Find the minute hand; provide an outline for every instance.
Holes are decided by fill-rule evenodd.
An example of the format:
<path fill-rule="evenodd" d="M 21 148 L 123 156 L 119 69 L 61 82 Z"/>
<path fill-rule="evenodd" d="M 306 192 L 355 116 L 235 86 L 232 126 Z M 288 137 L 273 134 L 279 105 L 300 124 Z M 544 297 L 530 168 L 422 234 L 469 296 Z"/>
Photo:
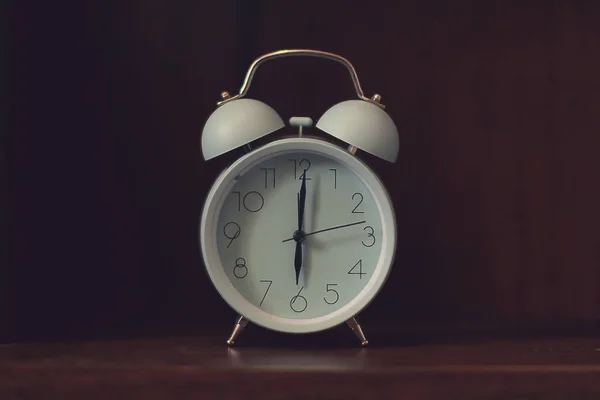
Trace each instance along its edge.
<path fill-rule="evenodd" d="M 360 221 L 347 224 L 332 227 L 315 231 L 313 232 L 307 233 L 303 236 L 308 236 L 324 232 L 343 228 L 361 224 L 366 223 L 366 221 Z M 295 239 L 293 238 L 294 237 L 283 240 L 282 242 L 285 242 L 290 241 Z"/>

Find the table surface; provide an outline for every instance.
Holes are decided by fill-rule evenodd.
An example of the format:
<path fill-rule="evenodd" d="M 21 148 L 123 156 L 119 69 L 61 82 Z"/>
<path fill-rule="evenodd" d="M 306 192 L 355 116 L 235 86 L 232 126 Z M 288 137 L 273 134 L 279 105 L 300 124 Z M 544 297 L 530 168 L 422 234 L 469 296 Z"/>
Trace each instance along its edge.
<path fill-rule="evenodd" d="M 0 345 L 0 400 L 75 399 L 200 399 L 253 398 L 265 400 L 282 398 L 303 399 L 399 398 L 404 399 L 457 399 L 474 398 L 497 399 L 600 399 L 600 335 L 532 335 L 528 336 L 460 335 L 432 335 L 388 330 L 373 332 L 370 338 L 372 345 L 362 349 L 351 335 L 341 330 L 319 336 L 280 335 L 257 330 L 240 338 L 236 347 L 227 347 L 224 342 L 225 332 L 195 336 L 161 337 L 52 342 L 9 343 Z"/>

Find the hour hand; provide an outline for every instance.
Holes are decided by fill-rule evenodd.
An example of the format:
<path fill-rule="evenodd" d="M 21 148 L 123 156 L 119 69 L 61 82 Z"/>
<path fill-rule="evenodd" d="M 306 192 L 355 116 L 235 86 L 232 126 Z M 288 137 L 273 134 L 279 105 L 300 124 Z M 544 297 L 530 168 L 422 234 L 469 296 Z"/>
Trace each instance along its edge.
<path fill-rule="evenodd" d="M 299 240 L 296 244 L 295 252 L 294 265 L 295 269 L 296 285 L 298 285 L 299 277 L 302 265 L 302 246 L 300 241 Z"/>

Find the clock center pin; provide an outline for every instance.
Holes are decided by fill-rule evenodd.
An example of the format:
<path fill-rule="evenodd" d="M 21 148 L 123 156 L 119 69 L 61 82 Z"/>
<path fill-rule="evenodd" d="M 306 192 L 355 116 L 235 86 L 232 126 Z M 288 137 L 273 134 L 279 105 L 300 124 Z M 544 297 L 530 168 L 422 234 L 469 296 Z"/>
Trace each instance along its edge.
<path fill-rule="evenodd" d="M 296 230 L 293 234 L 293 239 L 296 243 L 300 243 L 303 242 L 306 236 L 305 232 L 304 232 L 301 230 Z"/>

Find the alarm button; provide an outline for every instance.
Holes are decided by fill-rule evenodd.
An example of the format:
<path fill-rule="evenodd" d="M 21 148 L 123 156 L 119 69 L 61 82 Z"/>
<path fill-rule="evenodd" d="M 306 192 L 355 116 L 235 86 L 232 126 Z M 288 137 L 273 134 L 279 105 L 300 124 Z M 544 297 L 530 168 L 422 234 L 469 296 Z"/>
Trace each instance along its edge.
<path fill-rule="evenodd" d="M 301 127 L 299 126 L 306 127 L 311 127 L 313 124 L 313 120 L 309 117 L 291 117 L 289 121 L 290 125 L 296 127 Z"/>
<path fill-rule="evenodd" d="M 303 127 L 311 127 L 313 124 L 313 120 L 309 117 L 291 117 L 289 121 L 290 125 L 299 128 L 298 136 L 302 138 L 302 131 Z"/>

